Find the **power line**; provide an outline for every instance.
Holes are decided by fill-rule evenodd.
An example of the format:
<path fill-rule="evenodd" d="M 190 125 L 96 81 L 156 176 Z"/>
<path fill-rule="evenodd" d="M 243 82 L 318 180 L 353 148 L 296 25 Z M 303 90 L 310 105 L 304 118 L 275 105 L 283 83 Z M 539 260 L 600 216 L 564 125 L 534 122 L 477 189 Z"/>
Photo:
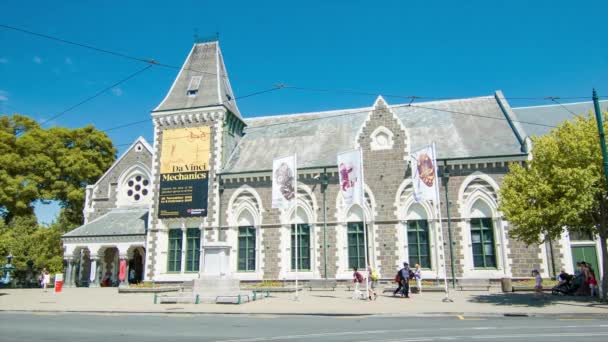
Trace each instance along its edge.
<path fill-rule="evenodd" d="M 561 98 L 557 97 L 548 97 L 547 99 L 552 101 L 553 102 L 554 102 L 567 111 L 574 116 L 576 116 L 576 114 L 559 102 L 556 100 Z"/>
<path fill-rule="evenodd" d="M 151 68 L 154 65 L 149 65 L 135 72 L 115 83 L 101 90 L 95 94 L 62 111 L 55 115 L 39 123 L 41 126 L 48 122 L 57 118 L 78 107 L 100 96 L 109 90 L 133 78 L 147 70 Z"/>
<path fill-rule="evenodd" d="M 111 127 L 104 129 L 100 130 L 103 132 L 107 132 L 140 124 L 145 123 L 151 121 L 151 118 L 147 118 L 149 119 L 140 120 L 127 123 L 116 126 Z M 274 91 L 279 90 L 283 88 L 282 85 L 279 84 L 274 87 L 269 89 L 264 90 L 237 97 L 234 98 L 234 100 L 242 99 L 255 96 Z M 222 104 L 223 104 L 230 101 L 223 101 Z"/>
<path fill-rule="evenodd" d="M 103 53 L 127 59 L 141 62 L 153 65 L 180 70 L 183 67 L 159 62 L 153 59 L 143 58 L 122 53 L 84 43 L 77 42 L 17 27 L 4 24 L 0 24 L 0 28 L 4 28 L 39 37 L 63 43 L 80 47 L 94 51 Z M 287 88 L 296 90 L 322 92 L 329 92 L 355 95 L 376 96 L 381 95 L 381 93 L 375 92 L 361 91 L 344 89 L 317 88 L 296 86 L 282 85 L 282 88 Z M 455 97 L 438 97 L 418 96 L 412 95 L 408 96 L 391 94 L 384 94 L 383 96 L 391 98 L 414 99 L 437 100 L 441 100 L 464 99 Z M 541 96 L 543 97 L 514 97 L 502 98 L 506 100 L 546 100 L 552 97 Z M 207 74 L 227 78 L 227 75 L 220 75 L 216 73 L 203 71 L 190 68 L 184 68 L 184 70 L 190 71 L 202 74 Z M 577 99 L 589 99 L 589 96 L 572 96 L 570 97 L 556 97 L 556 98 L 576 100 Z M 267 84 L 267 83 L 254 80 L 246 80 L 242 80 L 259 84 Z M 600 98 L 607 98 L 608 96 L 600 96 Z"/>
<path fill-rule="evenodd" d="M 411 105 L 411 107 L 424 108 L 422 109 L 434 110 L 452 113 L 455 114 L 459 114 L 472 116 L 490 119 L 499 120 L 503 120 L 507 121 L 507 119 L 505 118 L 495 117 L 482 114 L 462 112 L 458 111 L 429 107 L 418 105 Z M 556 126 L 539 123 L 530 122 L 517 120 L 511 120 L 514 122 L 522 123 L 532 125 L 543 126 L 545 127 L 556 128 Z"/>
<path fill-rule="evenodd" d="M 95 51 L 104 53 L 128 59 L 151 64 L 158 64 L 154 60 L 141 58 L 128 55 L 118 52 L 96 47 L 88 44 L 80 43 L 61 38 L 56 37 L 41 33 L 35 32 L 28 30 L 16 27 L 3 24 L 0 24 L 0 27 L 24 33 L 59 42 L 80 47 L 88 49 Z"/>

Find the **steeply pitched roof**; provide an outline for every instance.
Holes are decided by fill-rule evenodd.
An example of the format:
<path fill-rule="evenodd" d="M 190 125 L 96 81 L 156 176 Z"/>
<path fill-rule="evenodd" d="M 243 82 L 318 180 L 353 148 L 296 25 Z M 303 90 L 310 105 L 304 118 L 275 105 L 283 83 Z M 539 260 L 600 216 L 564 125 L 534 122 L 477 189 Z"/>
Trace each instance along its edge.
<path fill-rule="evenodd" d="M 223 173 L 268 170 L 272 168 L 272 158 L 297 153 L 298 167 L 315 167 L 336 165 L 336 154 L 356 147 L 357 134 L 373 108 L 363 108 L 311 113 L 284 115 L 245 119 L 247 125 L 244 136 L 224 167 Z M 436 142 L 438 158 L 460 158 L 467 157 L 521 154 L 522 147 L 495 96 L 481 97 L 457 100 L 426 102 L 409 105 L 395 105 L 390 107 L 407 129 L 410 139 L 410 150 L 416 150 L 432 142 Z"/>
<path fill-rule="evenodd" d="M 525 131 L 528 136 L 541 136 L 549 133 L 552 128 L 557 126 L 562 122 L 573 118 L 573 113 L 577 115 L 582 114 L 586 114 L 594 110 L 593 102 L 589 101 L 588 102 L 566 103 L 552 105 L 536 106 L 513 108 L 513 110 L 517 115 Z M 608 100 L 600 101 L 600 108 L 603 112 L 608 111 Z"/>
<path fill-rule="evenodd" d="M 153 113 L 165 111 L 218 106 L 224 106 L 234 114 L 240 118 L 240 114 L 230 84 L 218 41 L 212 42 L 200 43 L 194 45 L 176 78 L 171 88 L 164 99 L 153 111 Z"/>
<path fill-rule="evenodd" d="M 73 230 L 63 235 L 64 238 L 77 237 L 108 236 L 131 235 L 145 235 L 147 226 L 148 216 L 148 209 L 112 209 L 112 210 L 96 219 Z"/>

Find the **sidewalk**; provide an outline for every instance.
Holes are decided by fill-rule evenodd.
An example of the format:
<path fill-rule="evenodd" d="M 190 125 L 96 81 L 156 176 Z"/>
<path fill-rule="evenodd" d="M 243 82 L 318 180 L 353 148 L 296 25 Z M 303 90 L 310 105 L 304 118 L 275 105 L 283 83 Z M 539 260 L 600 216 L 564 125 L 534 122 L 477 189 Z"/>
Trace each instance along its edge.
<path fill-rule="evenodd" d="M 293 300 L 295 294 L 271 294 L 270 298 L 240 305 L 196 304 L 153 304 L 154 294 L 118 294 L 117 288 L 64 288 L 62 293 L 44 292 L 40 289 L 0 289 L 0 311 L 14 311 L 114 313 L 145 313 L 234 314 L 257 314 L 280 315 L 288 314 L 315 315 L 395 315 L 414 316 L 437 315 L 492 316 L 514 315 L 576 317 L 602 315 L 608 315 L 608 304 L 603 304 L 576 297 L 560 297 L 545 295 L 541 298 L 537 298 L 532 294 L 506 294 L 495 292 L 464 292 L 456 291 L 451 293 L 452 303 L 443 303 L 444 293 L 431 293 L 415 294 L 408 299 L 394 297 L 379 294 L 377 301 L 352 300 L 351 293 L 339 288 L 335 291 L 317 292 L 301 291 L 297 302 Z"/>

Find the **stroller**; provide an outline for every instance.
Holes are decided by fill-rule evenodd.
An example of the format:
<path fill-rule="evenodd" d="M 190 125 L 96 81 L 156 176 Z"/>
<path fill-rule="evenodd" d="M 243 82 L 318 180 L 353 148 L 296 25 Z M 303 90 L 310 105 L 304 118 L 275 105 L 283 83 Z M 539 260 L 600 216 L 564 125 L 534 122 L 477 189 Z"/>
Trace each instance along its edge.
<path fill-rule="evenodd" d="M 558 284 L 552 288 L 552 295 L 574 295 L 580 286 L 580 282 L 577 282 L 577 279 L 572 275 L 566 274 L 568 273 L 564 273 L 559 275 L 563 280 Z"/>

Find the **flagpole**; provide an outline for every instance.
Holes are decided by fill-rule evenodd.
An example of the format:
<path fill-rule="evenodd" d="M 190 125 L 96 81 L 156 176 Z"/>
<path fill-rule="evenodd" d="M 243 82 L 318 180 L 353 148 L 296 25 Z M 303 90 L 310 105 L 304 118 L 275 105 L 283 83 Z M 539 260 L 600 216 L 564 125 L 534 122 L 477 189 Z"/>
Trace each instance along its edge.
<path fill-rule="evenodd" d="M 293 219 L 295 230 L 295 254 L 294 252 L 295 260 L 295 296 L 294 300 L 299 302 L 298 285 L 298 260 L 299 256 L 298 241 L 298 228 L 297 219 L 298 199 L 298 195 L 297 184 L 298 180 L 297 163 L 297 152 L 294 156 L 294 161 L 295 167 L 294 174 L 295 172 L 294 179 L 294 194 L 295 206 Z"/>
<path fill-rule="evenodd" d="M 359 153 L 361 172 L 362 179 L 361 180 L 361 198 L 362 202 L 361 205 L 363 213 L 364 243 L 364 249 L 365 275 L 364 279 L 366 280 L 366 291 L 365 295 L 366 301 L 370 297 L 369 292 L 369 282 L 368 257 L 367 232 L 367 218 L 365 210 L 365 194 L 364 183 L 365 185 L 364 177 L 364 173 L 362 153 L 361 149 L 359 149 Z"/>
<path fill-rule="evenodd" d="M 439 228 L 440 226 L 439 232 L 442 233 L 443 231 L 442 217 L 441 210 L 439 189 L 438 178 L 438 168 L 436 164 L 436 151 L 435 144 L 434 141 L 432 145 L 433 147 L 433 160 L 435 164 L 434 166 L 435 170 L 435 189 L 436 197 L 435 204 L 438 217 L 439 221 Z M 442 302 L 453 302 L 449 295 L 449 290 L 447 278 L 447 261 L 445 252 L 445 248 L 443 248 L 443 258 L 444 280 L 444 288 L 445 296 Z"/>

